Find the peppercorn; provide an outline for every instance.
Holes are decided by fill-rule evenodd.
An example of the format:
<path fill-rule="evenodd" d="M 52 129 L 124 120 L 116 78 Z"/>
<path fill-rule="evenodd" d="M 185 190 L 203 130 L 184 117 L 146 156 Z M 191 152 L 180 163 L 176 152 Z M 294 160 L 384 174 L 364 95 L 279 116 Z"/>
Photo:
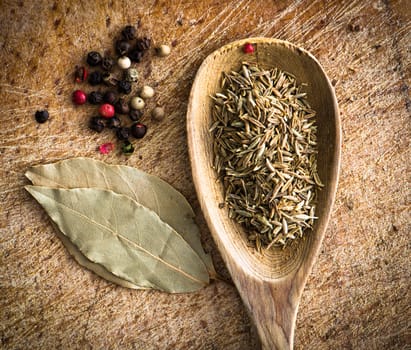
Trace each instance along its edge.
<path fill-rule="evenodd" d="M 89 78 L 88 80 L 89 84 L 93 86 L 101 84 L 103 81 L 103 76 L 101 72 L 99 71 L 94 71 L 90 73 Z"/>
<path fill-rule="evenodd" d="M 128 53 L 128 57 L 129 57 L 131 61 L 138 63 L 141 62 L 142 58 L 143 58 L 144 52 L 137 49 L 133 49 Z"/>
<path fill-rule="evenodd" d="M 75 78 L 75 82 L 77 83 L 81 83 L 87 80 L 88 72 L 85 67 L 76 67 L 75 73 L 74 74 Z"/>
<path fill-rule="evenodd" d="M 87 58 L 87 63 L 91 66 L 96 66 L 100 65 L 102 61 L 102 57 L 99 52 L 93 51 L 92 51 L 88 53 Z"/>
<path fill-rule="evenodd" d="M 72 102 L 77 105 L 81 105 L 86 103 L 87 99 L 87 96 L 85 92 L 81 90 L 75 90 L 72 95 Z"/>
<path fill-rule="evenodd" d="M 170 54 L 171 50 L 169 46 L 167 45 L 160 45 L 160 46 L 156 48 L 156 52 L 158 56 L 163 57 L 168 56 Z"/>
<path fill-rule="evenodd" d="M 103 102 L 103 97 L 102 93 L 101 93 L 97 91 L 92 91 L 88 96 L 88 101 L 90 104 L 97 105 Z"/>
<path fill-rule="evenodd" d="M 151 87 L 146 85 L 141 89 L 140 96 L 144 99 L 152 98 L 154 95 L 154 89 Z"/>
<path fill-rule="evenodd" d="M 105 118 L 111 118 L 114 116 L 115 112 L 115 108 L 111 104 L 105 103 L 100 106 L 99 111 L 100 115 Z"/>
<path fill-rule="evenodd" d="M 109 71 L 113 68 L 114 64 L 114 60 L 110 57 L 109 56 L 105 56 L 102 61 L 102 68 L 107 71 Z"/>
<path fill-rule="evenodd" d="M 109 143 L 105 143 L 99 146 L 99 150 L 101 154 L 109 154 L 114 148 L 114 144 L 110 142 Z"/>
<path fill-rule="evenodd" d="M 116 43 L 116 49 L 117 53 L 121 56 L 126 55 L 131 48 L 131 44 L 129 42 L 122 40 L 118 40 Z"/>
<path fill-rule="evenodd" d="M 140 123 L 134 123 L 130 128 L 131 133 L 135 138 L 139 139 L 144 137 L 147 131 L 147 127 L 144 124 Z"/>
<path fill-rule="evenodd" d="M 129 117 L 132 121 L 136 121 L 140 120 L 141 116 L 142 118 L 143 112 L 142 110 L 132 109 L 131 109 L 129 113 Z"/>
<path fill-rule="evenodd" d="M 107 91 L 104 95 L 103 97 L 103 101 L 110 104 L 114 105 L 117 100 L 117 93 L 113 91 Z"/>
<path fill-rule="evenodd" d="M 126 127 L 121 127 L 116 130 L 116 135 L 119 140 L 127 140 L 130 136 L 130 129 Z"/>
<path fill-rule="evenodd" d="M 128 114 L 130 110 L 129 104 L 128 103 L 125 99 L 121 98 L 115 103 L 114 108 L 115 106 L 115 111 L 120 114 Z"/>
<path fill-rule="evenodd" d="M 121 148 L 124 155 L 125 154 L 127 156 L 132 155 L 135 149 L 131 142 L 127 140 L 125 140 Z"/>
<path fill-rule="evenodd" d="M 43 123 L 47 121 L 49 117 L 49 114 L 47 110 L 40 110 L 35 112 L 35 118 L 38 123 Z"/>
<path fill-rule="evenodd" d="M 117 86 L 118 82 L 118 80 L 114 75 L 107 72 L 103 74 L 102 77 L 104 84 L 108 86 Z"/>
<path fill-rule="evenodd" d="M 243 48 L 243 52 L 247 54 L 249 54 L 254 53 L 255 49 L 253 45 L 251 43 L 248 43 L 244 44 Z"/>
<path fill-rule="evenodd" d="M 140 97 L 133 97 L 130 101 L 130 105 L 132 109 L 135 109 L 140 110 L 144 108 L 145 107 L 145 103 L 143 99 Z"/>
<path fill-rule="evenodd" d="M 102 117 L 98 116 L 94 117 L 92 117 L 89 122 L 89 128 L 96 131 L 100 133 L 104 129 L 105 125 L 104 120 Z"/>
<path fill-rule="evenodd" d="M 106 126 L 112 129 L 116 129 L 120 127 L 121 125 L 121 119 L 115 116 L 114 117 L 107 119 Z"/>
<path fill-rule="evenodd" d="M 130 68 L 126 70 L 124 76 L 127 81 L 133 82 L 137 82 L 138 80 L 139 75 L 137 69 L 133 68 Z"/>
<path fill-rule="evenodd" d="M 131 91 L 131 83 L 129 81 L 125 80 L 120 80 L 118 83 L 118 89 L 120 93 L 129 94 Z"/>
<path fill-rule="evenodd" d="M 147 37 L 142 37 L 144 38 L 138 38 L 136 41 L 136 46 L 135 46 L 137 50 L 141 51 L 145 51 L 149 49 L 151 44 L 151 39 Z"/>
<path fill-rule="evenodd" d="M 136 29 L 135 27 L 131 25 L 126 25 L 128 26 L 125 26 L 121 33 L 123 38 L 126 40 L 133 40 L 135 37 Z"/>
<path fill-rule="evenodd" d="M 163 108 L 159 106 L 158 106 L 154 108 L 151 113 L 153 119 L 160 121 L 164 119 L 165 117 L 165 113 Z"/>
<path fill-rule="evenodd" d="M 130 68 L 131 64 L 131 60 L 126 56 L 123 56 L 119 58 L 117 62 L 118 66 L 122 69 L 126 69 Z"/>

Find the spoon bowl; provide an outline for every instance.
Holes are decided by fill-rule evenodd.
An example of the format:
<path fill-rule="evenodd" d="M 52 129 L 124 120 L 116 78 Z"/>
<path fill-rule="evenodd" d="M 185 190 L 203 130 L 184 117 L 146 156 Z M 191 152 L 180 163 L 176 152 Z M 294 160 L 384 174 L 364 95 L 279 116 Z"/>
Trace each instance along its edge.
<path fill-rule="evenodd" d="M 191 91 L 187 114 L 188 143 L 193 179 L 203 213 L 213 237 L 244 303 L 253 318 L 263 349 L 292 349 L 296 317 L 299 301 L 305 284 L 322 242 L 334 201 L 337 186 L 340 161 L 341 131 L 337 101 L 331 84 L 320 64 L 310 53 L 286 41 L 267 38 L 250 38 L 237 41 L 224 46 L 211 54 L 204 60 L 197 73 Z M 222 72 L 238 71 L 244 61 L 257 64 L 264 69 L 278 68 L 296 76 L 298 84 L 307 83 L 305 90 L 309 104 L 317 113 L 317 138 L 318 146 L 317 169 L 324 186 L 318 193 L 316 216 L 318 217 L 311 231 L 284 248 L 275 247 L 259 252 L 248 244 L 246 230 L 228 217 L 227 209 L 219 207 L 219 203 L 224 203 L 224 192 L 221 182 L 217 182 L 216 171 L 212 168 L 213 156 L 213 137 L 209 131 L 212 121 L 212 112 L 213 100 L 209 97 L 221 91 Z M 247 43 L 251 43 L 256 51 L 251 54 L 243 53 L 243 46 Z"/>

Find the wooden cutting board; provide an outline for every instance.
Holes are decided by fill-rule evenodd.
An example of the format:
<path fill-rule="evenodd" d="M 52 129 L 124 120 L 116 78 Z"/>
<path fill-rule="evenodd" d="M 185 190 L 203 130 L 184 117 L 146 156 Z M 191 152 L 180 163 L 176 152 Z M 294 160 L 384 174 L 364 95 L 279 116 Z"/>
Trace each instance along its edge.
<path fill-rule="evenodd" d="M 411 7 L 409 1 L 250 1 L 122 1 L 83 2 L 63 0 L 54 3 L 47 1 L 12 1 L 0 3 L 0 94 L 1 100 L 0 181 L 0 348 L 8 349 L 254 349 L 255 340 L 250 321 L 213 242 L 200 211 L 190 171 L 187 148 L 185 115 L 190 87 L 199 65 L 208 54 L 230 41 L 251 36 L 266 36 L 288 40 L 312 52 L 319 60 L 333 81 L 341 110 L 343 129 L 343 161 L 336 204 L 321 252 L 304 291 L 297 320 L 295 349 L 409 349 L 411 345 L 410 226 L 410 173 L 411 105 L 409 85 L 411 74 Z M 217 270 L 229 282 L 217 281 L 197 293 L 173 295 L 152 291 L 137 291 L 118 287 L 103 280 L 77 264 L 59 241 L 44 211 L 22 188 L 29 182 L 22 176 L 29 166 L 74 157 L 87 156 L 115 164 L 127 164 L 161 177 L 183 193 L 195 209 L 205 249 L 212 254 Z M 93 106 L 74 107 L 70 100 L 74 89 L 73 72 L 89 50 L 110 50 L 123 25 L 140 23 L 139 35 L 151 35 L 153 46 L 164 43 L 172 47 L 172 54 L 165 59 L 149 54 L 139 66 L 143 82 L 156 88 L 156 99 L 150 104 L 143 119 L 148 126 L 147 136 L 135 143 L 137 151 L 129 158 L 116 151 L 107 156 L 95 151 L 99 144 L 116 140 L 110 132 L 96 134 L 87 129 L 88 118 L 96 113 Z M 163 105 L 168 115 L 163 122 L 152 122 L 148 112 L 156 103 Z M 36 124 L 33 112 L 44 107 L 50 111 L 50 120 L 44 124 Z"/>

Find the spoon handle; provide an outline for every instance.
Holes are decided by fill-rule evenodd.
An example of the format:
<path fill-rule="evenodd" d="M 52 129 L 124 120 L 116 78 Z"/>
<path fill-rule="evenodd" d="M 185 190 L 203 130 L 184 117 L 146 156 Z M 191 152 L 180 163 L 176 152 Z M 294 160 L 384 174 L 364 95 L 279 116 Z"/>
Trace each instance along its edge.
<path fill-rule="evenodd" d="M 243 279 L 237 278 L 238 289 L 243 300 L 251 314 L 257 330 L 263 350 L 289 350 L 293 349 L 294 333 L 299 297 L 293 292 L 294 288 L 292 288 L 293 284 L 284 282 L 278 283 L 272 283 L 258 280 L 248 277 Z"/>

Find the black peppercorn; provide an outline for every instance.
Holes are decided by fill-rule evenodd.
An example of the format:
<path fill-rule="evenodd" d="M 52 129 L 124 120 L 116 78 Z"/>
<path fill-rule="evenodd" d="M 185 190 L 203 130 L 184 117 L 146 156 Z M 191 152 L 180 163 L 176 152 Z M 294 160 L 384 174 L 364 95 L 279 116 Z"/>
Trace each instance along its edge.
<path fill-rule="evenodd" d="M 139 121 L 143 114 L 143 111 L 141 110 L 132 109 L 129 114 L 129 118 L 133 121 Z"/>
<path fill-rule="evenodd" d="M 137 49 L 133 49 L 128 53 L 128 57 L 129 57 L 131 61 L 138 63 L 141 62 L 142 58 L 143 58 L 144 52 Z"/>
<path fill-rule="evenodd" d="M 124 99 L 120 98 L 115 104 L 114 107 L 116 112 L 120 114 L 128 114 L 130 110 L 130 108 L 128 102 Z"/>
<path fill-rule="evenodd" d="M 147 128 L 144 124 L 140 123 L 134 123 L 130 128 L 131 133 L 135 138 L 139 139 L 144 137 L 146 133 L 147 129 Z"/>
<path fill-rule="evenodd" d="M 101 84 L 103 81 L 103 76 L 101 72 L 99 71 L 94 71 L 90 73 L 88 81 L 90 85 L 94 85 L 93 86 Z"/>
<path fill-rule="evenodd" d="M 108 103 L 112 105 L 114 105 L 117 100 L 117 93 L 113 91 L 108 91 L 104 94 L 103 98 L 104 102 Z"/>
<path fill-rule="evenodd" d="M 102 68 L 107 71 L 110 71 L 113 67 L 115 62 L 114 61 L 111 57 L 107 56 L 103 58 L 102 63 Z"/>
<path fill-rule="evenodd" d="M 107 119 L 106 126 L 110 128 L 115 129 L 119 128 L 121 125 L 121 119 L 115 116 L 111 118 L 109 118 Z"/>
<path fill-rule="evenodd" d="M 87 63 L 91 66 L 98 66 L 102 61 L 102 57 L 99 52 L 93 51 L 91 52 L 89 52 L 87 56 Z"/>
<path fill-rule="evenodd" d="M 131 48 L 131 44 L 128 42 L 124 40 L 119 40 L 117 41 L 116 42 L 116 52 L 121 56 L 126 55 Z"/>
<path fill-rule="evenodd" d="M 41 111 L 36 111 L 35 116 L 36 121 L 39 123 L 43 123 L 47 121 L 49 117 L 49 114 L 47 110 L 39 110 Z"/>
<path fill-rule="evenodd" d="M 123 38 L 126 40 L 133 40 L 135 37 L 136 29 L 135 27 L 131 25 L 127 25 L 122 31 L 121 33 Z"/>
<path fill-rule="evenodd" d="M 101 93 L 97 91 L 92 91 L 88 96 L 88 102 L 94 105 L 97 105 L 103 102 L 103 97 L 102 93 Z"/>
<path fill-rule="evenodd" d="M 90 120 L 89 125 L 90 129 L 94 130 L 100 133 L 104 128 L 105 126 L 104 120 L 102 117 L 96 116 L 98 117 L 92 117 Z"/>
<path fill-rule="evenodd" d="M 118 83 L 118 88 L 119 92 L 126 94 L 129 94 L 131 91 L 132 87 L 130 82 L 126 80 L 120 80 Z"/>
<path fill-rule="evenodd" d="M 120 140 L 127 140 L 130 136 L 130 132 L 129 128 L 125 127 L 121 127 L 117 129 L 116 134 L 117 138 Z"/>
<path fill-rule="evenodd" d="M 140 51 L 144 51 L 148 50 L 151 44 L 151 39 L 146 37 L 142 37 L 144 38 L 138 38 L 136 41 L 136 49 Z"/>
<path fill-rule="evenodd" d="M 123 154 L 128 155 L 126 156 L 131 155 L 134 151 L 134 147 L 130 141 L 126 140 L 121 147 Z"/>

